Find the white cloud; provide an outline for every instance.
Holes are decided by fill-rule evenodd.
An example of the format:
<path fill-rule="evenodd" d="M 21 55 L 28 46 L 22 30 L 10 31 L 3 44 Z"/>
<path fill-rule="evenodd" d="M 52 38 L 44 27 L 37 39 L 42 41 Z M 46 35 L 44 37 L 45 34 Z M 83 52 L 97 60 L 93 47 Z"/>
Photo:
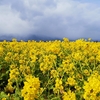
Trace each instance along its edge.
<path fill-rule="evenodd" d="M 8 34 L 6 35 L 12 34 L 16 34 L 16 32 L 19 36 L 21 33 L 28 33 L 30 30 L 31 29 L 29 25 L 29 22 L 22 20 L 19 16 L 20 13 L 10 8 L 12 7 L 10 5 L 6 5 L 5 7 L 5 5 L 1 5 L 0 8 L 0 34 L 1 32 L 0 36 L 2 34 Z"/>

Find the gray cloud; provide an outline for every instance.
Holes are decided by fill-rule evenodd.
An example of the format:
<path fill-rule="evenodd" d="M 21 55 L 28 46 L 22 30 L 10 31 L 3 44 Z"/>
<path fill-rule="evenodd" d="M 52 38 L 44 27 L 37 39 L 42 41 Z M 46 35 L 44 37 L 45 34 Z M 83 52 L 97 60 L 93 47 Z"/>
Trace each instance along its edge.
<path fill-rule="evenodd" d="M 37 35 L 41 36 L 40 35 L 52 37 L 56 37 L 60 38 L 67 37 L 71 39 L 82 38 L 88 38 L 90 37 L 94 39 L 99 39 L 98 37 L 100 29 L 99 27 L 100 25 L 100 7 L 95 5 L 91 3 L 83 2 L 85 3 L 78 1 L 80 0 L 8 0 L 1 0 L 0 3 L 0 36 L 5 35 L 11 35 L 19 37 L 25 37 L 33 35 L 33 34 Z"/>

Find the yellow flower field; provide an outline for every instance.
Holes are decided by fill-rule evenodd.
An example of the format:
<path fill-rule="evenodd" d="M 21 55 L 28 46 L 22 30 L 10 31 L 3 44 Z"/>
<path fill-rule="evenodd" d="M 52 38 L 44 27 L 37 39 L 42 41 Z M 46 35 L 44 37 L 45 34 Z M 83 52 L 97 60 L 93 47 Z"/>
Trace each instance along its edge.
<path fill-rule="evenodd" d="M 41 41 L 37 42 L 33 40 L 30 40 L 26 42 L 21 40 L 19 43 L 16 39 L 12 39 L 11 43 L 7 41 L 0 42 L 0 100 L 100 100 L 100 43 L 91 41 L 92 40 L 79 39 L 75 41 L 70 41 L 66 38 L 63 38 L 63 41 L 58 40 L 50 41 L 45 41 L 47 42 Z"/>

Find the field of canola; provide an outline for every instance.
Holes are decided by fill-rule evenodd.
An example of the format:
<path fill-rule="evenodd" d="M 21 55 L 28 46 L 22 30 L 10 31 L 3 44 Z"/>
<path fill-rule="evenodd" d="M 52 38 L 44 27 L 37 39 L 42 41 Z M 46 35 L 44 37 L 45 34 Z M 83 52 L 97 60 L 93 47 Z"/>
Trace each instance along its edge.
<path fill-rule="evenodd" d="M 33 40 L 31 42 L 30 40 L 26 42 L 22 41 L 18 42 L 16 39 L 12 39 L 12 42 L 8 42 L 5 40 L 2 42 L 0 42 L 0 100 L 100 100 L 100 43 L 98 42 L 94 42 L 89 40 L 79 39 L 75 41 L 70 42 L 67 38 L 63 38 L 63 41 L 58 40 L 52 41 L 45 41 L 47 42 L 41 41 L 37 42 Z"/>

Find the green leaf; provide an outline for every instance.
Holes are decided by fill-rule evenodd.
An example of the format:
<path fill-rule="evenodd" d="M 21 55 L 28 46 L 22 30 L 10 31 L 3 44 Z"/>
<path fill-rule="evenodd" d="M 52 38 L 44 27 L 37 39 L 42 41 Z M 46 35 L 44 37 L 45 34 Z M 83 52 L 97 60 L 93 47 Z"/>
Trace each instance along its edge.
<path fill-rule="evenodd" d="M 0 69 L 1 71 L 2 67 L 0 64 Z"/>
<path fill-rule="evenodd" d="M 8 96 L 3 92 L 1 92 L 0 95 L 0 100 L 3 98 L 8 98 Z"/>
<path fill-rule="evenodd" d="M 50 100 L 62 100 L 58 97 L 55 97 Z"/>

